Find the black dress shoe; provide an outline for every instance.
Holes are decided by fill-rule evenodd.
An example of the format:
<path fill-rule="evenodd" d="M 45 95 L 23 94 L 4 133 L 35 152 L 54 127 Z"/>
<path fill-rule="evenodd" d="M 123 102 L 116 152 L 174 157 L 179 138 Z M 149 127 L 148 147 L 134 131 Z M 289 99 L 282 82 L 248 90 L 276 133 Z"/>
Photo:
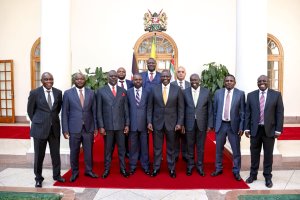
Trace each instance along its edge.
<path fill-rule="evenodd" d="M 104 179 L 107 178 L 110 172 L 109 170 L 105 170 L 102 175 L 103 180 Z"/>
<path fill-rule="evenodd" d="M 157 170 L 153 170 L 152 174 L 151 172 L 151 177 L 156 177 L 158 175 L 159 171 L 159 169 Z"/>
<path fill-rule="evenodd" d="M 204 171 L 201 169 L 197 169 L 197 171 L 199 175 L 204 177 L 205 175 Z"/>
<path fill-rule="evenodd" d="M 170 169 L 169 174 L 171 178 L 176 178 L 176 174 L 175 170 L 171 170 Z"/>
<path fill-rule="evenodd" d="M 241 177 L 239 173 L 233 173 L 234 177 L 237 181 L 241 181 L 242 178 Z"/>
<path fill-rule="evenodd" d="M 77 172 L 76 174 L 72 174 L 71 179 L 70 177 L 70 182 L 73 182 L 78 178 L 79 174 Z"/>
<path fill-rule="evenodd" d="M 211 173 L 211 176 L 214 177 L 222 174 L 223 173 L 222 169 L 221 171 L 215 171 Z"/>
<path fill-rule="evenodd" d="M 186 171 L 186 175 L 189 176 L 193 175 L 192 174 L 192 169 L 187 169 Z"/>
<path fill-rule="evenodd" d="M 64 183 L 65 181 L 65 179 L 63 177 L 59 176 L 56 178 L 54 178 L 54 180 L 60 182 Z"/>
<path fill-rule="evenodd" d="M 129 173 L 131 175 L 133 175 L 136 171 L 136 169 L 131 169 Z"/>
<path fill-rule="evenodd" d="M 35 187 L 38 188 L 42 188 L 42 181 L 36 181 Z"/>
<path fill-rule="evenodd" d="M 98 178 L 98 175 L 94 173 L 91 171 L 92 172 L 88 172 L 83 175 L 88 176 L 92 178 Z"/>
<path fill-rule="evenodd" d="M 129 177 L 129 173 L 124 169 L 122 170 L 120 170 L 120 174 L 124 177 L 126 178 Z"/>
<path fill-rule="evenodd" d="M 272 183 L 271 179 L 266 179 L 266 182 L 265 183 L 266 187 L 271 188 L 273 187 L 273 183 Z"/>
<path fill-rule="evenodd" d="M 150 170 L 149 169 L 145 170 L 146 169 L 143 170 L 146 175 L 150 175 Z"/>
<path fill-rule="evenodd" d="M 253 181 L 257 180 L 257 177 L 251 176 L 250 176 L 246 179 L 246 183 L 248 183 L 248 184 L 253 182 Z"/>

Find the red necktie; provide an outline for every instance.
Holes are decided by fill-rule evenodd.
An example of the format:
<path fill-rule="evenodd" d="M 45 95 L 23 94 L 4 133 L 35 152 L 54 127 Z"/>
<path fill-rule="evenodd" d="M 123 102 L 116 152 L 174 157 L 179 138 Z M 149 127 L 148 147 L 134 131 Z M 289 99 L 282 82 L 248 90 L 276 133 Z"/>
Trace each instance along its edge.
<path fill-rule="evenodd" d="M 154 77 L 153 76 L 153 72 L 151 72 L 150 75 L 150 81 L 152 81 Z"/>
<path fill-rule="evenodd" d="M 118 81 L 121 83 L 121 87 L 124 88 L 124 81 L 122 80 Z"/>
<path fill-rule="evenodd" d="M 116 97 L 116 91 L 114 86 L 112 86 L 112 92 L 115 97 Z"/>
<path fill-rule="evenodd" d="M 80 95 L 80 101 L 82 108 L 84 105 L 84 97 L 82 91 L 82 89 L 79 89 Z"/>

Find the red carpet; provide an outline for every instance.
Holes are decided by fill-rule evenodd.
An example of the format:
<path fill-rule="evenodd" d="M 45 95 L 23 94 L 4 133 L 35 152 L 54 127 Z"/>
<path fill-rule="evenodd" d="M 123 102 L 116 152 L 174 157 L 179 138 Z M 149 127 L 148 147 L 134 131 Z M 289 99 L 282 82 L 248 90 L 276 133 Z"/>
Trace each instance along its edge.
<path fill-rule="evenodd" d="M 300 140 L 300 127 L 284 127 L 283 131 L 279 138 L 277 139 L 280 140 Z"/>
<path fill-rule="evenodd" d="M 117 150 L 115 149 L 110 175 L 105 179 L 100 178 L 94 179 L 84 176 L 84 170 L 83 155 L 80 156 L 80 173 L 79 177 L 75 182 L 71 183 L 68 181 L 64 183 L 57 182 L 53 185 L 57 186 L 103 188 L 115 188 L 138 189 L 249 189 L 248 185 L 243 181 L 239 182 L 235 180 L 231 171 L 232 163 L 229 157 L 224 156 L 224 167 L 223 174 L 217 177 L 211 177 L 210 174 L 214 170 L 215 152 L 215 145 L 210 138 L 213 133 L 209 133 L 206 143 L 205 150 L 205 161 L 204 170 L 207 176 L 203 177 L 199 176 L 194 169 L 192 176 L 186 176 L 185 172 L 186 168 L 185 161 L 179 160 L 176 166 L 177 178 L 173 179 L 169 177 L 167 167 L 165 154 L 162 163 L 160 174 L 155 178 L 145 175 L 139 167 L 135 174 L 126 179 L 121 176 L 119 172 L 119 166 L 117 154 Z M 98 135 L 95 139 L 94 154 L 94 170 L 97 174 L 101 175 L 104 169 L 103 156 L 103 137 Z M 63 176 L 68 180 L 72 174 L 70 170 Z M 152 148 L 150 148 L 150 155 L 153 155 Z M 152 146 L 152 139 L 150 139 L 150 146 Z"/>
<path fill-rule="evenodd" d="M 30 127 L 28 126 L 0 126 L 0 138 L 15 139 L 30 139 Z"/>

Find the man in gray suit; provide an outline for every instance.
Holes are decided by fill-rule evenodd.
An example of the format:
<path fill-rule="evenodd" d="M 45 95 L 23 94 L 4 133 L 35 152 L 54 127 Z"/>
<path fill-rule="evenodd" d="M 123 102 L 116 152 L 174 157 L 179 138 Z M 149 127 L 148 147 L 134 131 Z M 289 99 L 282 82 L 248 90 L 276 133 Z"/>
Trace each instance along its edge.
<path fill-rule="evenodd" d="M 284 113 L 284 108 L 281 93 L 277 91 L 268 88 L 268 76 L 262 75 L 257 79 L 257 84 L 259 89 L 252 92 L 247 95 L 246 115 L 245 132 L 246 137 L 250 138 L 251 164 L 250 175 L 245 182 L 250 183 L 258 179 L 257 178 L 258 171 L 259 167 L 261 149 L 263 145 L 264 154 L 263 169 L 263 174 L 265 178 L 265 183 L 266 187 L 270 188 L 273 186 L 272 179 L 273 150 L 274 148 L 275 138 L 278 138 L 282 132 L 283 127 Z"/>
<path fill-rule="evenodd" d="M 169 174 L 171 178 L 176 178 L 175 165 L 174 147 L 175 139 L 175 132 L 180 130 L 183 124 L 184 112 L 184 101 L 182 93 L 180 87 L 170 83 L 171 75 L 169 70 L 163 70 L 161 74 L 161 81 L 162 83 L 153 87 L 151 95 L 149 98 L 148 110 L 147 113 L 148 129 L 153 132 L 154 156 L 153 171 L 151 175 L 153 177 L 157 176 L 160 170 L 160 168 L 162 157 L 163 142 L 164 134 L 166 135 L 167 153 L 167 161 L 169 170 Z"/>
<path fill-rule="evenodd" d="M 75 87 L 65 91 L 63 96 L 62 115 L 62 129 L 65 139 L 69 139 L 70 153 L 70 159 L 72 175 L 69 182 L 74 182 L 79 175 L 79 161 L 80 145 L 82 144 L 83 148 L 85 165 L 85 175 L 94 178 L 98 178 L 98 175 L 92 171 L 93 160 L 92 156 L 94 137 L 98 133 L 96 117 L 96 98 L 94 93 L 91 89 L 84 87 L 86 82 L 85 77 L 82 73 L 75 73 L 73 82 L 74 80 Z"/>
<path fill-rule="evenodd" d="M 244 92 L 234 87 L 236 83 L 234 75 L 227 75 L 224 80 L 224 84 L 225 88 L 217 90 L 214 96 L 214 124 L 216 135 L 216 158 L 215 171 L 210 174 L 214 177 L 222 174 L 222 167 L 223 154 L 224 146 L 226 142 L 226 138 L 227 136 L 231 146 L 233 157 L 233 167 L 232 171 L 235 179 L 239 182 L 241 180 L 240 171 L 241 164 L 240 141 L 240 137 L 243 135 L 245 118 L 245 96 Z"/>
<path fill-rule="evenodd" d="M 60 151 L 60 125 L 59 114 L 61 109 L 62 101 L 62 91 L 53 87 L 53 83 L 54 83 L 52 74 L 48 72 L 44 72 L 41 77 L 41 81 L 43 86 L 37 88 L 31 91 L 28 98 L 27 111 L 29 117 L 32 123 L 31 124 L 30 134 L 34 141 L 34 166 L 35 180 L 36 182 L 35 187 L 42 187 L 42 183 L 44 179 L 42 175 L 43 159 L 44 161 L 46 147 L 48 142 L 49 144 L 53 170 L 53 179 L 60 182 L 65 182 L 65 179 L 61 177 L 60 170 L 61 170 Z"/>
<path fill-rule="evenodd" d="M 121 87 L 117 86 L 117 82 L 118 78 L 116 70 L 111 70 L 108 74 L 108 85 L 105 86 L 97 91 L 97 119 L 98 127 L 100 130 L 100 134 L 104 135 L 105 169 L 102 175 L 102 178 L 106 178 L 109 174 L 112 157 L 112 153 L 114 138 L 118 146 L 118 153 L 120 165 L 120 172 L 122 176 L 127 177 L 130 175 L 126 170 L 125 157 L 125 134 L 128 134 L 129 130 L 129 123 L 130 125 L 129 116 L 128 105 L 127 101 L 126 90 Z"/>
<path fill-rule="evenodd" d="M 185 122 L 184 126 L 183 131 L 186 137 L 188 154 L 187 159 L 188 157 L 186 175 L 188 176 L 192 175 L 192 170 L 195 165 L 194 157 L 195 144 L 197 148 L 197 158 L 196 167 L 197 171 L 200 176 L 205 176 L 204 169 L 203 171 L 204 149 L 207 133 L 213 126 L 213 116 L 211 99 L 209 90 L 200 86 L 200 80 L 199 75 L 193 73 L 190 77 L 191 86 L 184 90 L 185 110 Z"/>
<path fill-rule="evenodd" d="M 183 135 L 181 131 L 177 131 L 176 133 L 175 146 L 175 160 L 177 161 L 179 157 L 180 152 L 181 152 L 182 158 L 185 161 L 187 161 L 187 149 L 186 138 L 184 134 Z M 176 73 L 177 77 L 177 80 L 170 83 L 173 84 L 178 85 L 183 90 L 191 86 L 189 82 L 185 80 L 186 75 L 186 71 L 184 67 L 180 66 L 177 69 Z"/>

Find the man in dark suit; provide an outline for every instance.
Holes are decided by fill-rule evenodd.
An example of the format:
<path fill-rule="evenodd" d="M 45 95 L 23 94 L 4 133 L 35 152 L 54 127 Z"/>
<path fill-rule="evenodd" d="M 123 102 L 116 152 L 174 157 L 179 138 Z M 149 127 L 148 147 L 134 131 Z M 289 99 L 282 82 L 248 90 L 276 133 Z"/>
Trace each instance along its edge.
<path fill-rule="evenodd" d="M 129 116 L 128 105 L 127 101 L 126 90 L 121 87 L 117 86 L 117 82 L 118 78 L 116 70 L 111 70 L 108 74 L 108 85 L 105 86 L 97 91 L 97 119 L 98 127 L 100 130 L 100 134 L 104 135 L 105 169 L 102 175 L 102 178 L 105 178 L 109 175 L 112 156 L 112 151 L 114 139 L 115 139 L 118 146 L 118 153 L 120 164 L 120 174 L 127 178 L 130 174 L 126 171 L 125 158 L 125 134 L 128 134 L 129 130 Z"/>
<path fill-rule="evenodd" d="M 184 134 L 183 135 L 181 131 L 177 131 L 176 133 L 175 146 L 175 160 L 177 161 L 181 152 L 183 160 L 186 161 L 187 161 L 187 149 L 186 138 Z M 178 79 L 170 83 L 179 86 L 183 90 L 191 86 L 189 82 L 185 80 L 186 72 L 185 68 L 181 66 L 180 65 L 177 69 L 176 74 Z"/>
<path fill-rule="evenodd" d="M 240 182 L 241 178 L 240 173 L 241 162 L 240 141 L 240 137 L 243 135 L 245 118 L 245 96 L 244 92 L 234 87 L 236 83 L 234 75 L 227 75 L 224 80 L 224 84 L 225 88 L 217 90 L 214 96 L 214 124 L 216 135 L 216 156 L 215 171 L 210 174 L 214 177 L 223 173 L 222 168 L 223 152 L 227 136 L 232 150 L 233 158 L 233 167 L 232 171 L 235 179 Z"/>
<path fill-rule="evenodd" d="M 153 171 L 151 175 L 153 178 L 159 174 L 162 157 L 163 142 L 164 134 L 166 135 L 167 153 L 167 161 L 169 170 L 169 174 L 171 178 L 176 178 L 175 165 L 175 132 L 181 129 L 183 124 L 184 116 L 184 100 L 182 92 L 179 86 L 170 83 L 171 75 L 169 70 L 163 70 L 161 74 L 161 82 L 163 83 L 153 87 L 149 101 L 147 114 L 148 128 L 151 131 L 153 131 L 154 155 Z"/>
<path fill-rule="evenodd" d="M 141 74 L 143 81 L 143 88 L 151 89 L 156 85 L 160 84 L 161 80 L 160 75 L 161 77 L 161 73 L 157 71 L 156 70 L 156 66 L 157 64 L 155 59 L 153 58 L 149 58 L 147 61 L 147 65 L 148 71 L 144 72 L 141 73 Z"/>
<path fill-rule="evenodd" d="M 76 73 L 73 80 L 75 87 L 65 91 L 63 96 L 62 115 L 62 129 L 65 139 L 69 139 L 70 153 L 70 159 L 72 175 L 69 182 L 74 182 L 79 175 L 79 161 L 80 145 L 82 144 L 84 153 L 85 169 L 85 175 L 94 178 L 98 178 L 98 175 L 92 171 L 93 160 L 92 156 L 94 136 L 98 133 L 96 117 L 96 98 L 94 93 L 91 89 L 84 87 L 86 82 L 85 77 L 82 73 Z"/>
<path fill-rule="evenodd" d="M 51 159 L 52 159 L 53 175 L 53 179 L 60 182 L 65 182 L 65 179 L 61 177 L 60 144 L 60 125 L 59 114 L 61 109 L 62 101 L 62 91 L 53 87 L 53 83 L 54 83 L 52 74 L 48 72 L 44 72 L 41 77 L 42 86 L 38 88 L 31 91 L 28 98 L 27 111 L 29 117 L 31 121 L 31 125 L 30 134 L 34 141 L 34 168 L 35 178 L 36 182 L 35 187 L 42 187 L 42 183 L 44 179 L 42 175 L 43 160 L 44 160 L 47 142 L 49 143 Z"/>
<path fill-rule="evenodd" d="M 126 77 L 126 72 L 125 68 L 121 67 L 120 68 L 119 67 L 117 71 L 118 77 L 118 81 L 117 85 L 125 89 L 126 90 L 127 90 L 132 87 L 133 87 L 132 81 L 131 80 L 127 80 Z M 128 135 L 125 135 L 125 144 L 126 152 L 125 156 L 128 157 L 129 157 L 129 150 L 128 139 Z M 114 143 L 115 145 L 115 142 Z"/>
<path fill-rule="evenodd" d="M 129 145 L 130 143 L 129 150 L 130 154 L 129 158 L 130 164 L 130 174 L 135 174 L 138 158 L 140 158 L 141 165 L 145 174 L 150 175 L 149 164 L 149 158 L 148 147 L 149 149 L 148 141 L 147 118 L 147 113 L 148 99 L 150 92 L 146 89 L 141 87 L 143 82 L 140 74 L 135 74 L 133 77 L 133 81 L 134 87 L 127 90 L 127 95 L 129 108 L 130 120 Z"/>
<path fill-rule="evenodd" d="M 200 176 L 205 176 L 204 169 L 203 171 L 204 149 L 207 133 L 213 126 L 213 116 L 211 99 L 209 90 L 200 86 L 200 80 L 199 75 L 193 73 L 190 77 L 191 86 L 184 90 L 185 110 L 185 115 L 184 117 L 185 121 L 183 131 L 185 133 L 187 144 L 187 166 L 186 175 L 189 176 L 192 174 L 192 170 L 195 165 L 194 155 L 195 145 L 197 150 L 197 158 L 196 167 L 197 171 Z"/>
<path fill-rule="evenodd" d="M 245 129 L 245 133 L 246 137 L 250 138 L 251 165 L 249 178 L 247 178 L 246 183 L 251 183 L 256 180 L 257 180 L 257 176 L 260 162 L 260 154 L 262 146 L 264 151 L 263 172 L 265 179 L 265 183 L 266 187 L 270 188 L 273 186 L 272 179 L 273 150 L 274 148 L 275 138 L 279 137 L 281 133 L 283 128 L 284 112 L 284 108 L 281 93 L 277 91 L 268 88 L 268 76 L 262 75 L 257 79 L 257 84 L 259 89 L 252 92 L 247 95 L 246 116 Z"/>

